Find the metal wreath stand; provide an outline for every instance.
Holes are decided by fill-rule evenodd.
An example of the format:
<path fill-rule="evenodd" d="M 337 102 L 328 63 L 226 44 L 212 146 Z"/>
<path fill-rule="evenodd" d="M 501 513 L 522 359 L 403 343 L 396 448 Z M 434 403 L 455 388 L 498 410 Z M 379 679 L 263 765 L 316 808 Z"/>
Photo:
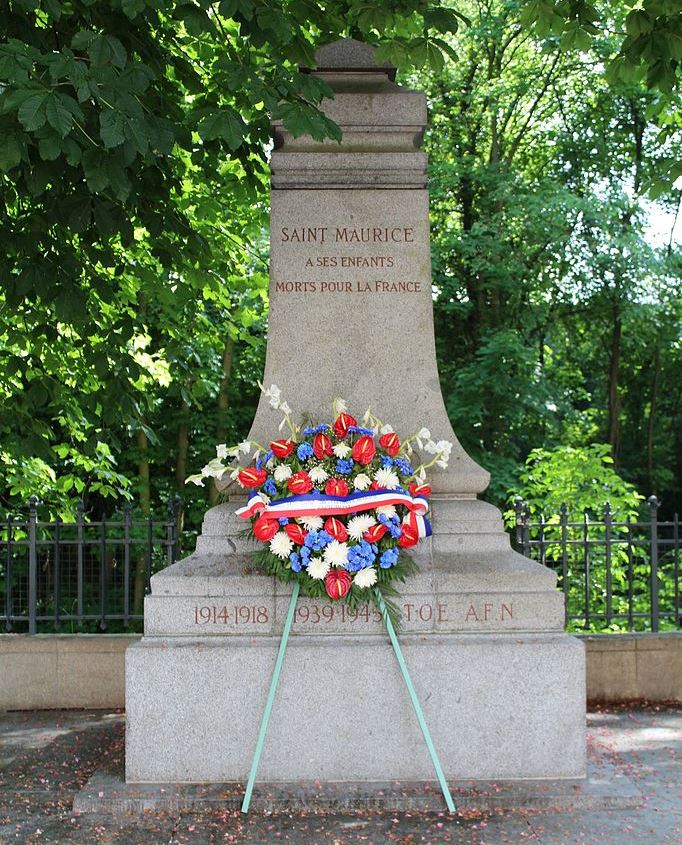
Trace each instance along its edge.
<path fill-rule="evenodd" d="M 375 588 L 374 593 L 406 686 L 420 727 L 435 770 L 448 811 L 454 813 L 456 809 L 434 745 L 395 631 L 380 591 Z M 248 813 L 261 755 L 277 688 L 301 585 L 296 580 L 292 593 L 264 711 L 251 767 L 240 812 Z"/>

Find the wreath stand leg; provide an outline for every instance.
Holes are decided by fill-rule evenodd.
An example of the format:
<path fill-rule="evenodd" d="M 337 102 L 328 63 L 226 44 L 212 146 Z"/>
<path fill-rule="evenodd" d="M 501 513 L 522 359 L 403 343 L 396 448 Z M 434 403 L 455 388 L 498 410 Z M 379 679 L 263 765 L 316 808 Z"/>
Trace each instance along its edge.
<path fill-rule="evenodd" d="M 420 727 L 435 770 L 448 811 L 454 813 L 456 809 L 434 745 L 413 685 L 400 645 L 380 590 L 375 588 L 375 596 L 400 668 Z"/>
<path fill-rule="evenodd" d="M 241 813 L 248 813 L 258 768 L 286 650 L 300 588 L 299 583 L 295 581 L 267 699 L 241 809 Z M 448 811 L 452 813 L 456 811 L 454 803 L 420 705 L 393 626 L 391 621 L 381 592 L 376 588 L 375 595 L 381 613 L 404 680 L 409 693 L 414 710 L 435 769 Z"/>
<path fill-rule="evenodd" d="M 292 626 L 295 610 L 300 588 L 299 582 L 295 581 L 277 657 L 259 733 L 255 751 L 241 808 L 241 813 L 248 813 L 254 785 L 272 708 L 280 675 L 290 631 Z"/>

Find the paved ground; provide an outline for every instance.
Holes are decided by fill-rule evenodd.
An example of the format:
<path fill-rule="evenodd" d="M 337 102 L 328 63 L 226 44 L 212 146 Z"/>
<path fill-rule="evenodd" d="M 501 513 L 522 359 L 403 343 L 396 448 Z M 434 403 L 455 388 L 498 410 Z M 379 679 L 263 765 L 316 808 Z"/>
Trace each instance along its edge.
<path fill-rule="evenodd" d="M 438 812 L 385 812 L 369 811 L 328 815 L 305 812 L 288 815 L 265 815 L 254 812 L 245 818 L 236 810 L 186 814 L 167 812 L 147 813 L 143 818 L 78 816 L 72 810 L 73 797 L 97 770 L 120 767 L 123 753 L 123 716 L 119 713 L 64 711 L 11 713 L 0 716 L 0 843 L 57 843 L 61 845 L 163 845 L 237 843 L 241 845 L 285 842 L 307 845 L 380 845 L 387 843 L 414 845 L 448 843 L 455 845 L 571 845 L 628 845 L 635 842 L 650 845 L 682 845 L 682 708 L 658 706 L 632 708 L 596 709 L 588 717 L 589 753 L 594 766 L 619 772 L 640 791 L 641 800 L 636 808 L 581 813 L 523 808 L 491 814 L 468 810 L 455 819 Z"/>

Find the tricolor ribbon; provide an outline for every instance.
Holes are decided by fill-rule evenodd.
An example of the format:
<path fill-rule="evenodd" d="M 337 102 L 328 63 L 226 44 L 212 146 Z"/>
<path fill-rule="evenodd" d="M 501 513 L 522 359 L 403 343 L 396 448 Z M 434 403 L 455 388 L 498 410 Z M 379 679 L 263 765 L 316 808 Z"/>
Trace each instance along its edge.
<path fill-rule="evenodd" d="M 411 512 L 405 520 L 417 526 L 420 538 L 431 536 L 431 527 L 425 515 L 428 509 L 428 498 L 418 495 L 413 497 L 408 492 L 394 490 L 355 491 L 347 496 L 332 496 L 317 491 L 308 494 L 292 496 L 271 501 L 266 500 L 260 492 L 252 492 L 246 506 L 237 510 L 236 515 L 243 519 L 251 519 L 258 514 L 262 517 L 277 519 L 283 517 L 299 518 L 306 516 L 318 516 L 325 517 L 351 514 L 391 505 L 402 505 Z"/>

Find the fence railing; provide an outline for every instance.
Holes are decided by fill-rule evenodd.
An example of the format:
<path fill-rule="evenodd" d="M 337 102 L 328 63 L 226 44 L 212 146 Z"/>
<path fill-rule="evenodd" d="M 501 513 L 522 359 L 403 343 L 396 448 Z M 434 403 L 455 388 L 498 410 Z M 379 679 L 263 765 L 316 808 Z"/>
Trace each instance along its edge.
<path fill-rule="evenodd" d="M 38 499 L 31 497 L 25 518 L 9 517 L 0 523 L 0 604 L 5 632 L 78 631 L 101 632 L 139 628 L 143 615 L 143 597 L 148 592 L 152 573 L 175 562 L 178 552 L 177 514 L 179 502 L 175 499 L 169 504 L 167 518 L 135 518 L 129 504 L 111 518 L 91 521 L 79 502 L 75 521 L 41 521 L 38 517 Z"/>
<path fill-rule="evenodd" d="M 26 516 L 0 521 L 0 625 L 6 632 L 95 632 L 141 630 L 144 595 L 148 592 L 151 574 L 175 562 L 179 554 L 178 499 L 169 504 L 166 518 L 136 519 L 129 505 L 109 519 L 91 521 L 80 504 L 73 522 L 39 520 L 37 499 L 31 498 Z M 514 503 L 515 519 L 514 544 L 518 551 L 555 570 L 564 596 L 567 628 L 581 631 L 658 630 L 682 628 L 682 597 L 680 593 L 680 559 L 682 555 L 678 514 L 670 522 L 658 519 L 659 502 L 653 495 L 648 501 L 647 520 L 622 519 L 606 504 L 598 519 L 584 513 L 577 518 L 563 505 L 559 513 L 532 519 L 528 505 L 519 498 Z"/>
<path fill-rule="evenodd" d="M 654 495 L 648 499 L 648 520 L 621 519 L 606 502 L 598 520 L 585 513 L 576 519 L 564 504 L 558 514 L 531 519 L 529 506 L 520 497 L 515 500 L 515 545 L 518 551 L 555 570 L 564 598 L 567 627 L 572 630 L 595 631 L 655 631 L 682 628 L 680 585 L 680 563 L 681 549 L 679 517 L 676 513 L 670 521 L 660 521 L 658 514 L 660 503 Z"/>

